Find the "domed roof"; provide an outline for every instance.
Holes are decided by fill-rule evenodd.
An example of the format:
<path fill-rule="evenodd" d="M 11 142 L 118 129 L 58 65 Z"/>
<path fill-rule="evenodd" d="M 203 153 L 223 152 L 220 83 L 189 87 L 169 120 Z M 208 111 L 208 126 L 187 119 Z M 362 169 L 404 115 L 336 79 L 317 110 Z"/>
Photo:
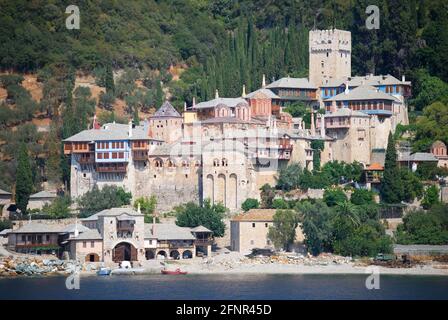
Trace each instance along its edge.
<path fill-rule="evenodd" d="M 443 147 L 441 148 L 446 148 L 446 144 L 443 142 L 439 140 L 435 141 L 432 145 L 432 148 L 438 148 Z"/>

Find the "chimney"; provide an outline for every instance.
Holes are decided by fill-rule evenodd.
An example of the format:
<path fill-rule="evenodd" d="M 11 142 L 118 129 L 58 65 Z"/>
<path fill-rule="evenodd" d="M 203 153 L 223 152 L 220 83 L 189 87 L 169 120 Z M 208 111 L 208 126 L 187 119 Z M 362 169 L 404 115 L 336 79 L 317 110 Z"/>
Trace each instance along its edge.
<path fill-rule="evenodd" d="M 403 82 L 407 81 L 405 79 L 405 75 L 402 75 L 402 82 Z"/>
<path fill-rule="evenodd" d="M 151 218 L 153 218 L 152 229 L 152 235 L 155 236 L 155 230 L 156 218 L 155 213 L 153 213 L 153 217 Z"/>
<path fill-rule="evenodd" d="M 74 236 L 75 238 L 79 236 L 79 232 L 77 224 L 77 216 L 75 219 L 75 223 Z"/>
<path fill-rule="evenodd" d="M 131 119 L 129 122 L 129 132 L 128 133 L 129 137 L 132 137 L 132 132 L 133 124 Z"/>
<path fill-rule="evenodd" d="M 144 132 L 149 135 L 149 129 L 148 131 L 149 127 L 149 123 L 147 118 L 145 118 L 143 124 L 144 128 Z"/>
<path fill-rule="evenodd" d="M 262 76 L 262 88 L 265 88 L 266 86 L 266 78 L 264 73 Z"/>
<path fill-rule="evenodd" d="M 246 89 L 245 85 L 243 85 L 242 94 L 243 99 L 246 95 Z"/>
<path fill-rule="evenodd" d="M 97 120 L 96 114 L 95 113 L 93 120 L 92 129 L 100 129 L 101 126 L 100 125 Z"/>
<path fill-rule="evenodd" d="M 219 93 L 217 88 L 215 91 L 215 99 L 218 99 L 219 97 Z"/>
<path fill-rule="evenodd" d="M 184 100 L 184 112 L 188 111 L 187 110 L 187 104 Z"/>
<path fill-rule="evenodd" d="M 139 201 L 137 211 L 140 215 L 141 213 L 141 205 Z"/>
<path fill-rule="evenodd" d="M 311 123 L 310 130 L 312 135 L 315 135 L 315 130 L 314 115 L 314 111 L 312 108 L 311 113 Z"/>
<path fill-rule="evenodd" d="M 194 108 L 196 104 L 195 96 L 194 98 L 193 96 L 192 103 L 192 107 Z"/>
<path fill-rule="evenodd" d="M 349 89 L 348 80 L 345 84 L 345 89 L 344 93 L 347 95 L 350 91 Z"/>

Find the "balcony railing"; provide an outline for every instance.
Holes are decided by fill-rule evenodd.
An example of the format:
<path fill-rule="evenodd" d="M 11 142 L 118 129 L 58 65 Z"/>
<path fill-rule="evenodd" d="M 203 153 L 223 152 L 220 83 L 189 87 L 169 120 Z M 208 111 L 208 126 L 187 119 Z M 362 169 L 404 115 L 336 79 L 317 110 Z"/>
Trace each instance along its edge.
<path fill-rule="evenodd" d="M 133 159 L 137 161 L 144 161 L 148 160 L 148 154 L 144 152 L 134 152 L 133 155 Z"/>
<path fill-rule="evenodd" d="M 114 166 L 113 165 L 109 166 L 97 166 L 96 169 L 97 172 L 110 173 L 125 173 L 127 169 L 125 165 L 118 166 Z"/>
<path fill-rule="evenodd" d="M 197 239 L 194 241 L 196 245 L 212 245 L 213 241 L 212 239 Z"/>
<path fill-rule="evenodd" d="M 95 161 L 94 157 L 83 157 L 79 158 L 78 162 L 81 164 L 91 164 L 95 162 Z"/>

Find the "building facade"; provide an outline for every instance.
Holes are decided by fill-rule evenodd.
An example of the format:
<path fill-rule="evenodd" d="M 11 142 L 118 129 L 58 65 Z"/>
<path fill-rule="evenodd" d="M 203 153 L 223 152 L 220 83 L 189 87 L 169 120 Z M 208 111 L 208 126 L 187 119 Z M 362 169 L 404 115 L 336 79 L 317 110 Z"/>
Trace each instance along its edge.
<path fill-rule="evenodd" d="M 92 129 L 82 131 L 64 141 L 64 152 L 71 155 L 71 196 L 76 199 L 95 186 L 118 185 L 132 193 L 134 198 L 155 195 L 158 201 L 158 211 L 170 211 L 174 206 L 190 201 L 201 203 L 208 198 L 213 203 L 221 202 L 232 211 L 237 211 L 246 198 L 259 198 L 260 187 L 266 183 L 274 185 L 280 169 L 294 162 L 309 170 L 313 170 L 313 140 L 323 140 L 324 148 L 320 151 L 321 164 L 335 160 L 350 162 L 358 161 L 367 167 L 384 157 L 389 132 L 394 132 L 397 124 L 408 124 L 407 100 L 410 95 L 410 83 L 403 77 L 401 81 L 390 75 L 351 77 L 351 32 L 336 30 L 310 30 L 310 79 L 286 77 L 267 85 L 264 76 L 260 89 L 246 94 L 244 87 L 240 98 L 221 98 L 217 90 L 214 99 L 186 106 L 182 115 L 169 102 L 165 102 L 150 119 L 137 126 L 111 123 L 100 125 L 95 122 Z M 302 119 L 293 119 L 281 106 L 296 101 L 306 101 L 312 110 L 310 128 L 305 128 Z"/>
<path fill-rule="evenodd" d="M 231 220 L 230 230 L 231 240 L 231 250 L 244 253 L 248 253 L 253 249 L 262 249 L 269 248 L 274 249 L 274 245 L 268 236 L 269 228 L 273 226 L 274 216 L 276 212 L 276 209 L 252 209 L 247 212 L 234 216 Z M 296 233 L 295 242 L 301 242 L 305 239 L 300 226 L 297 226 Z"/>

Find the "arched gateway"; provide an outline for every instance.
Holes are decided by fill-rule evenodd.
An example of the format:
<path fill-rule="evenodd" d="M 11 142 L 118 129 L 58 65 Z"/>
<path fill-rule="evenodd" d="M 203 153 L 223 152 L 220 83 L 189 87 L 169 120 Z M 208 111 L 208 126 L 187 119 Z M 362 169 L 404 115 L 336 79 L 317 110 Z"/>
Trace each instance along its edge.
<path fill-rule="evenodd" d="M 127 242 L 120 242 L 114 247 L 113 252 L 113 261 L 117 263 L 123 261 L 137 261 L 137 249 L 131 244 Z"/>

